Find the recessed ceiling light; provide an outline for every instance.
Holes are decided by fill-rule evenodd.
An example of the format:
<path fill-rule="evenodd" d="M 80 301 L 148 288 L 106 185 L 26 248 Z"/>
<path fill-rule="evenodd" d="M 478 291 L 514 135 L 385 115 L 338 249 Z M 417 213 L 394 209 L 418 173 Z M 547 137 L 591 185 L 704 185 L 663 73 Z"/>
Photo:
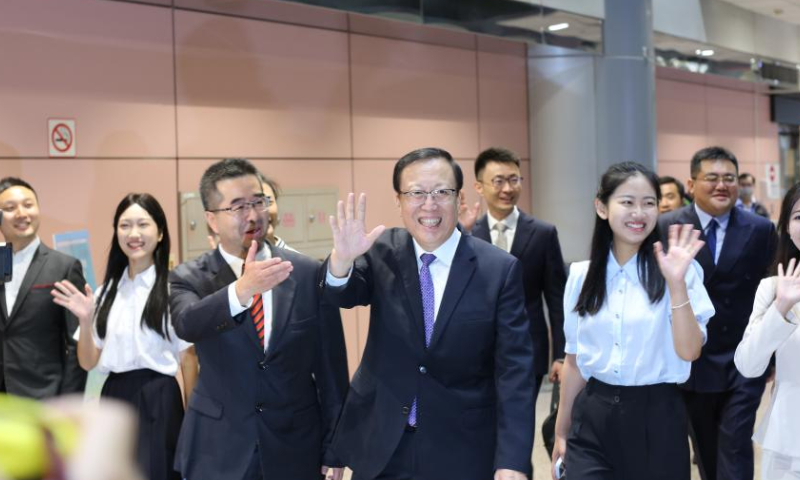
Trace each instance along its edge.
<path fill-rule="evenodd" d="M 709 56 L 713 56 L 715 52 L 711 49 L 696 49 L 695 52 L 696 55 L 707 57 Z"/>
<path fill-rule="evenodd" d="M 566 29 L 570 26 L 569 25 L 568 23 L 557 23 L 559 24 L 555 24 L 548 26 L 548 30 L 552 32 Z"/>

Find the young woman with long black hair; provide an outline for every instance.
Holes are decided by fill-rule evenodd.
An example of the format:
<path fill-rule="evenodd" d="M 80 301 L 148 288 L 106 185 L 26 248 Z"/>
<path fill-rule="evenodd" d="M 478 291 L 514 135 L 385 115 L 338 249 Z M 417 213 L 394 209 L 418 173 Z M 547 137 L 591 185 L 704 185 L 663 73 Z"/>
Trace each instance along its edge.
<path fill-rule="evenodd" d="M 117 207 L 113 225 L 115 233 L 112 238 L 104 282 L 95 297 L 87 284 L 85 294 L 68 281 L 57 282 L 53 291 L 54 302 L 68 309 L 79 319 L 78 360 L 85 370 L 95 368 L 108 375 L 100 397 L 120 399 L 133 405 L 139 414 L 139 434 L 137 446 L 137 461 L 145 477 L 151 480 L 179 479 L 180 475 L 173 470 L 174 451 L 183 416 L 184 399 L 175 377 L 180 366 L 184 382 L 184 394 L 188 396 L 197 374 L 197 362 L 191 345 L 177 338 L 171 323 L 168 310 L 168 270 L 170 241 L 165 214 L 157 200 L 147 193 L 126 195 Z"/>
<path fill-rule="evenodd" d="M 564 460 L 569 480 L 688 480 L 690 476 L 686 410 L 677 385 L 689 377 L 691 361 L 699 356 L 705 337 L 705 324 L 715 312 L 702 282 L 702 269 L 693 259 L 704 244 L 699 238 L 700 232 L 687 225 L 670 227 L 668 251 L 661 246 L 657 224 L 660 190 L 657 176 L 639 163 L 626 162 L 611 166 L 602 177 L 595 201 L 596 219 L 589 260 L 572 264 L 564 295 L 566 357 L 563 369 L 553 461 Z"/>

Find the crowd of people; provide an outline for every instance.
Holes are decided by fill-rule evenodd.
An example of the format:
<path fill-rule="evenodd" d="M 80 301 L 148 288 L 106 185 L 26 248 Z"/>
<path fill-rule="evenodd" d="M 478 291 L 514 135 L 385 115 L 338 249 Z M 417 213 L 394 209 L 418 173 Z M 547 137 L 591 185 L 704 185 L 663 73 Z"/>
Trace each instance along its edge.
<path fill-rule="evenodd" d="M 394 479 L 525 480 L 535 468 L 549 470 L 555 480 L 690 479 L 690 440 L 702 480 L 754 479 L 753 438 L 763 446 L 763 480 L 800 479 L 800 418 L 792 408 L 800 397 L 800 333 L 800 184 L 785 195 L 776 229 L 753 194 L 754 176 L 741 172 L 735 155 L 722 147 L 706 147 L 693 155 L 687 185 L 631 161 L 613 165 L 602 175 L 594 202 L 595 230 L 587 234 L 588 260 L 565 266 L 556 228 L 517 207 L 524 184 L 519 157 L 505 148 L 490 148 L 475 158 L 473 187 L 482 201 L 467 206 L 462 169 L 447 151 L 428 147 L 405 154 L 394 166 L 392 185 L 403 228 L 366 225 L 367 196 L 349 193 L 330 219 L 333 247 L 324 263 L 302 255 L 276 236 L 278 185 L 246 159 L 223 159 L 204 171 L 199 188 L 212 245 L 208 252 L 169 271 L 170 238 L 165 214 L 157 199 L 146 193 L 129 193 L 117 205 L 103 284 L 93 292 L 84 280 L 79 261 L 45 246 L 38 237 L 39 205 L 35 188 L 19 177 L 0 178 L 1 231 L 14 250 L 12 280 L 0 286 L 0 393 L 42 400 L 83 390 L 88 369 L 109 374 L 100 397 L 128 405 L 139 418 L 133 458 L 144 479 L 342 480 L 347 465 L 355 480 Z M 532 465 L 535 402 L 545 377 L 561 385 L 551 465 Z M 340 308 L 370 307 L 369 331 L 360 365 L 349 378 Z M 768 379 L 774 379 L 770 408 L 754 436 L 756 416 Z"/>

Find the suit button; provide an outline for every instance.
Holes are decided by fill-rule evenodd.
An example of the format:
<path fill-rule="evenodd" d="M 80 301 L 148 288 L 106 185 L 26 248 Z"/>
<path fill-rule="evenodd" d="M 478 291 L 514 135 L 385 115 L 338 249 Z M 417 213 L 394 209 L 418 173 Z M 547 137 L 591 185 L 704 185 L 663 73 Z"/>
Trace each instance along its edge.
<path fill-rule="evenodd" d="M 258 413 L 264 412 L 263 411 L 263 404 L 261 403 L 257 403 L 255 407 L 255 411 Z"/>
<path fill-rule="evenodd" d="M 720 329 L 724 332 L 727 332 L 728 330 L 728 326 L 724 326 Z"/>
<path fill-rule="evenodd" d="M 264 361 L 260 361 L 259 363 L 258 361 L 258 368 L 262 370 L 266 370 L 268 368 L 268 364 Z"/>
<path fill-rule="evenodd" d="M 731 301 L 729 300 L 731 299 L 727 298 L 724 300 L 724 304 L 727 306 L 730 306 Z"/>
<path fill-rule="evenodd" d="M 406 406 L 405 405 L 402 409 L 402 414 L 404 415 L 408 415 L 410 411 L 410 408 Z"/>
<path fill-rule="evenodd" d="M 420 365 L 419 367 L 419 371 L 421 374 L 425 374 L 427 373 L 427 369 L 424 365 Z"/>
<path fill-rule="evenodd" d="M 619 403 L 620 399 L 620 397 L 616 395 L 614 397 L 614 401 L 615 403 Z"/>

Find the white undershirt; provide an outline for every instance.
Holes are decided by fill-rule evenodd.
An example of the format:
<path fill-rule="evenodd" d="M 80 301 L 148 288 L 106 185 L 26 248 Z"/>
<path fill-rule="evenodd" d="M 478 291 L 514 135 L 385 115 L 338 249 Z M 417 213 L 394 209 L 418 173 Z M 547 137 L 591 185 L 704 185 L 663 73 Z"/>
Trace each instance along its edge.
<path fill-rule="evenodd" d="M 7 314 L 10 315 L 13 310 L 22 283 L 32 262 L 34 256 L 41 242 L 37 236 L 30 244 L 21 250 L 13 254 L 12 269 L 12 279 L 5 284 L 5 295 Z"/>
<path fill-rule="evenodd" d="M 264 315 L 264 349 L 267 350 L 272 329 L 273 305 L 273 301 L 272 290 L 262 292 L 262 299 Z M 246 305 L 241 305 L 235 290 L 235 281 L 228 286 L 228 295 L 230 312 L 232 317 L 234 317 L 249 309 L 252 304 L 252 297 Z M 244 260 L 225 251 L 221 244 L 218 247 L 222 256 L 236 275 L 237 279 L 241 277 Z M 268 245 L 264 243 L 262 248 L 256 253 L 256 261 L 263 261 L 271 258 L 271 251 Z"/>
<path fill-rule="evenodd" d="M 487 221 L 491 239 L 493 245 L 497 246 L 497 239 L 500 232 L 493 227 L 498 223 L 502 223 L 505 224 L 507 228 L 504 233 L 507 240 L 507 252 L 510 252 L 514 239 L 519 217 L 519 211 L 516 206 L 515 206 L 510 214 L 506 218 L 499 220 L 494 218 L 491 213 L 487 213 Z"/>

